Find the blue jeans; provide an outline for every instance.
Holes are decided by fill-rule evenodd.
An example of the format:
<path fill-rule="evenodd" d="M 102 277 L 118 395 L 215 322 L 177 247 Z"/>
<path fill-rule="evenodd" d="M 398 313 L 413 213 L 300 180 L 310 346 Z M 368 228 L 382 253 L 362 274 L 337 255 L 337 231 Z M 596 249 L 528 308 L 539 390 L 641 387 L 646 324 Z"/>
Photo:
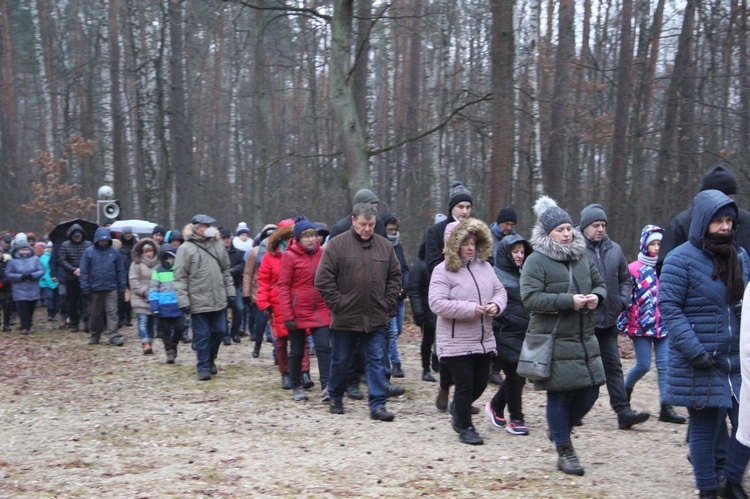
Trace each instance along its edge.
<path fill-rule="evenodd" d="M 242 296 L 242 291 L 241 287 L 235 287 L 236 291 L 236 298 L 234 306 L 232 308 L 232 317 L 231 328 L 230 333 L 233 337 L 238 335 L 243 322 L 244 317 L 245 313 L 245 306 L 241 298 Z"/>
<path fill-rule="evenodd" d="M 388 337 L 388 354 L 391 365 L 396 364 L 401 364 L 397 345 L 397 341 L 402 331 L 403 327 L 405 308 L 405 300 L 398 300 L 397 305 L 397 312 L 396 316 L 390 319 Z"/>
<path fill-rule="evenodd" d="M 599 395 L 599 385 L 567 391 L 547 391 L 547 406 L 546 411 L 547 421 L 551 436 L 556 446 L 570 442 L 570 431 L 574 423 L 581 420 L 591 410 Z"/>
<path fill-rule="evenodd" d="M 197 372 L 210 371 L 211 366 L 217 356 L 223 338 L 226 333 L 226 308 L 218 311 L 191 314 L 193 333 L 193 346 L 197 355 Z"/>
<path fill-rule="evenodd" d="M 53 317 L 58 311 L 60 307 L 60 296 L 58 292 L 57 288 L 41 288 L 42 296 L 43 297 L 45 306 L 47 310 L 48 317 Z"/>
<path fill-rule="evenodd" d="M 660 403 L 664 403 L 667 387 L 667 368 L 669 347 L 667 337 L 658 338 L 654 337 L 641 336 L 632 338 L 636 359 L 636 363 L 629 371 L 625 379 L 625 389 L 633 389 L 635 385 L 650 369 L 652 346 L 653 345 L 658 378 L 658 385 L 660 397 Z"/>
<path fill-rule="evenodd" d="M 138 332 L 141 343 L 153 343 L 156 320 L 154 316 L 143 313 L 136 313 Z"/>
<path fill-rule="evenodd" d="M 350 359 L 354 355 L 357 339 L 361 339 L 364 346 L 365 360 L 365 370 L 369 395 L 369 406 L 371 414 L 381 407 L 385 407 L 386 399 L 386 383 L 385 368 L 383 364 L 383 356 L 386 346 L 386 330 L 382 329 L 369 333 L 335 330 L 331 329 L 331 362 L 329 384 L 329 394 L 332 401 L 340 402 L 347 386 L 347 381 Z"/>
<path fill-rule="evenodd" d="M 724 471 L 727 480 L 737 483 L 741 483 L 750 455 L 750 449 L 737 441 L 736 437 L 737 421 L 739 410 L 738 402 L 732 397 L 733 409 L 708 408 L 702 409 L 687 408 L 690 418 L 689 446 L 691 459 L 697 488 L 701 490 L 717 490 L 717 478 L 715 464 L 715 457 L 717 445 L 722 439 L 721 431 L 726 432 L 725 417 L 729 416 L 732 426 L 732 431 L 727 448 L 727 456 Z"/>

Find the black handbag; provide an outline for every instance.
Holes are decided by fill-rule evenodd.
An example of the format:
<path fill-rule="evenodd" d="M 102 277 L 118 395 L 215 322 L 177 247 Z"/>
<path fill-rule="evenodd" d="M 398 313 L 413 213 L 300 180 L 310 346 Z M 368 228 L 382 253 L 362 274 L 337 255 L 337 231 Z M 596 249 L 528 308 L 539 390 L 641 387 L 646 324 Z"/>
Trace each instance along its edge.
<path fill-rule="evenodd" d="M 526 333 L 518 361 L 517 374 L 527 379 L 534 380 L 543 380 L 549 378 L 551 374 L 552 357 L 555 339 L 561 318 L 560 314 L 551 333 Z M 572 264 L 568 267 L 571 283 L 572 281 Z"/>
<path fill-rule="evenodd" d="M 519 357 L 517 372 L 522 377 L 532 380 L 541 380 L 549 378 L 551 371 L 552 356 L 555 339 L 560 320 L 559 315 L 552 333 L 527 333 L 525 337 Z"/>

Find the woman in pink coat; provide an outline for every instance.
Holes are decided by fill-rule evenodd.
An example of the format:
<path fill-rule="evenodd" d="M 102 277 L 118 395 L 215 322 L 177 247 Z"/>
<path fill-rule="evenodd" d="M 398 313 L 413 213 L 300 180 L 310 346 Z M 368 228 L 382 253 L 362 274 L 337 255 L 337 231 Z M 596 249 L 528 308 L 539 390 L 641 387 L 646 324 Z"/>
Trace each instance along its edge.
<path fill-rule="evenodd" d="M 480 445 L 484 442 L 473 427 L 471 417 L 471 404 L 482 395 L 488 384 L 492 355 L 496 353 L 496 344 L 492 328 L 492 317 L 502 313 L 508 303 L 505 289 L 498 279 L 491 265 L 485 261 L 491 254 L 493 245 L 489 228 L 479 220 L 470 218 L 460 222 L 453 222 L 445 228 L 445 260 L 434 269 L 429 286 L 429 306 L 437 316 L 436 331 L 437 354 L 441 361 L 447 364 L 455 385 L 454 399 L 449 405 L 453 427 L 463 444 Z"/>

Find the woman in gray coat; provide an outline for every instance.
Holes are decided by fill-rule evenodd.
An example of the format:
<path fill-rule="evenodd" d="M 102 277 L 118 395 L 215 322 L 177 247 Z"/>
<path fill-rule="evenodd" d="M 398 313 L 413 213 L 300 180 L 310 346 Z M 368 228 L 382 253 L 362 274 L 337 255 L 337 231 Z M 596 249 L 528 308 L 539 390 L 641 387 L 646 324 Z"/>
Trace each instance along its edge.
<path fill-rule="evenodd" d="M 34 255 L 32 250 L 27 242 L 21 240 L 13 251 L 13 258 L 8 262 L 5 273 L 6 277 L 13 282 L 13 301 L 15 302 L 21 324 L 21 334 L 26 334 L 30 332 L 35 305 L 40 298 L 40 292 L 39 281 L 44 274 L 44 270 L 38 257 Z"/>
<path fill-rule="evenodd" d="M 556 445 L 558 454 L 558 468 L 567 474 L 583 475 L 584 471 L 571 444 L 570 431 L 574 423 L 583 418 L 593 406 L 599 395 L 599 386 L 606 382 L 598 344 L 594 331 L 594 318 L 591 312 L 603 303 L 606 296 L 605 284 L 594 263 L 587 254 L 583 235 L 573 228 L 570 216 L 549 197 L 544 196 L 536 202 L 534 209 L 539 219 L 533 230 L 530 242 L 535 250 L 525 261 L 520 281 L 521 294 L 524 305 L 531 314 L 528 332 L 537 334 L 552 333 L 557 326 L 557 333 L 554 343 L 550 378 L 533 382 L 536 390 L 547 390 L 547 419 L 551 438 Z"/>

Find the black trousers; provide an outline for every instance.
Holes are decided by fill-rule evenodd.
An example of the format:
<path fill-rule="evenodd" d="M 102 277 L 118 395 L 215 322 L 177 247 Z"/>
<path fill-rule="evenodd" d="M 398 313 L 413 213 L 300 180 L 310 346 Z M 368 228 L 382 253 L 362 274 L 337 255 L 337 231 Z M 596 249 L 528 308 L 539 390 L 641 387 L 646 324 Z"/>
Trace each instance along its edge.
<path fill-rule="evenodd" d="M 446 357 L 442 360 L 448 368 L 455 386 L 453 402 L 458 428 L 463 429 L 472 426 L 471 411 L 472 403 L 478 399 L 484 392 L 489 382 L 490 367 L 492 360 L 492 354 L 475 354 L 453 357 Z"/>

